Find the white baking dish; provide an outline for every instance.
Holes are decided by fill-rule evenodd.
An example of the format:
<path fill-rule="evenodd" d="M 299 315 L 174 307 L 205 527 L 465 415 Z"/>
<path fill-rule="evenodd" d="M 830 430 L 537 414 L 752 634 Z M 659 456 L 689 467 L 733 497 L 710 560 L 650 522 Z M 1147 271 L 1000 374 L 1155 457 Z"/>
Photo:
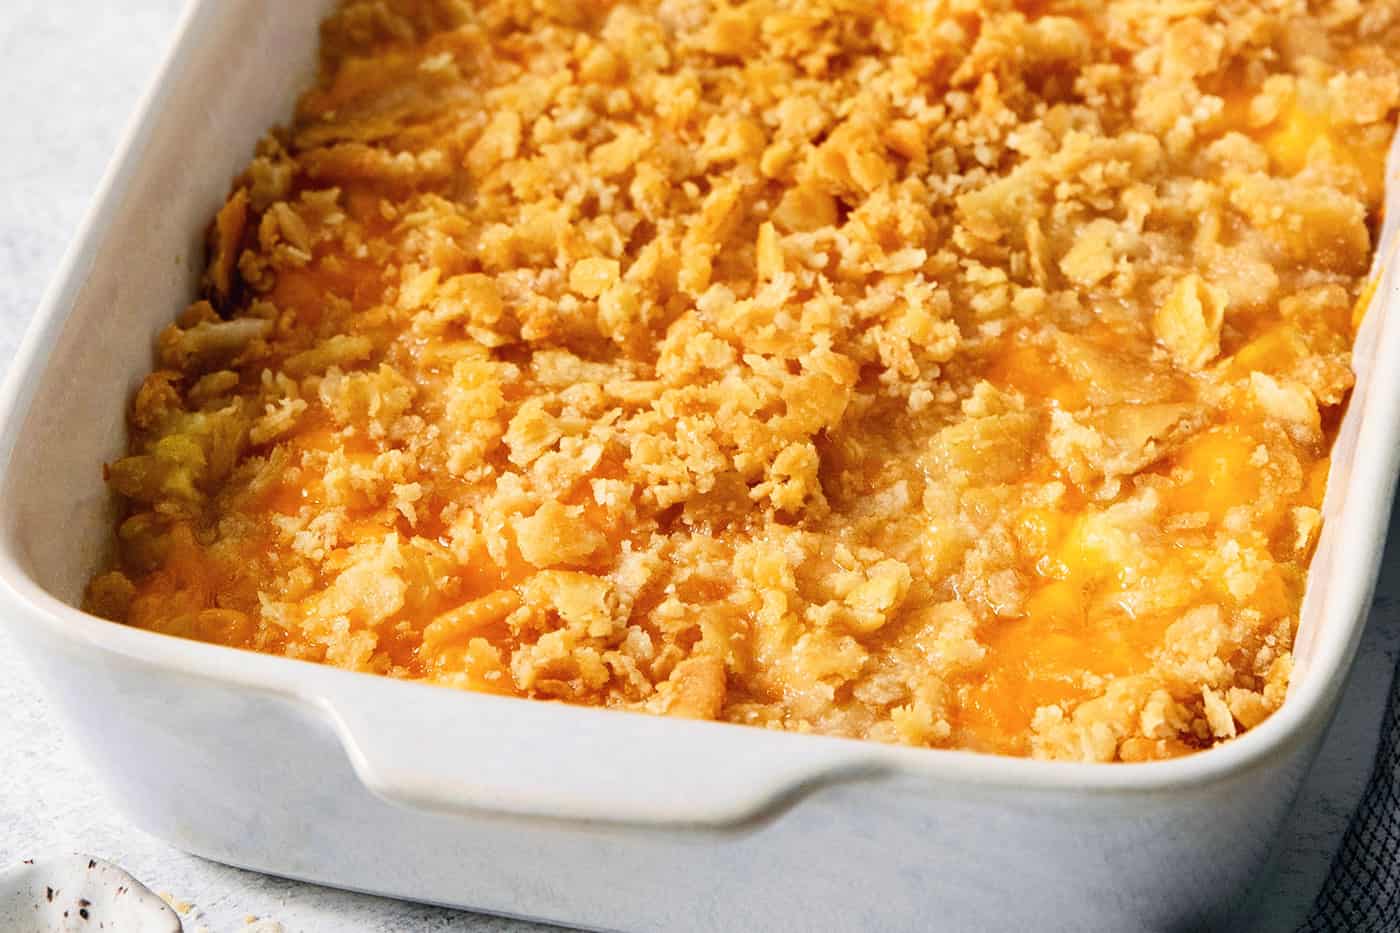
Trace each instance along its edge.
<path fill-rule="evenodd" d="M 1197 929 L 1224 925 L 1263 862 L 1328 722 L 1357 643 L 1377 572 L 1400 453 L 1400 326 L 1387 321 L 1398 287 L 1389 267 L 1358 347 L 1359 381 L 1335 455 L 1328 521 L 1315 563 L 1293 693 L 1281 711 L 1234 743 L 1185 759 L 1143 765 L 1068 765 L 883 746 L 490 697 L 398 682 L 151 634 L 93 619 L 72 608 L 103 555 L 111 508 L 98 466 L 124 447 L 124 405 L 150 363 L 152 336 L 186 304 L 199 276 L 202 231 L 264 128 L 285 117 L 312 73 L 317 24 L 333 2 L 197 0 L 58 280 L 39 313 L 4 390 L 0 448 L 0 589 L 5 621 L 34 663 L 116 801 L 138 825 L 188 851 L 248 868 L 365 891 L 591 927 L 630 930 Z"/>

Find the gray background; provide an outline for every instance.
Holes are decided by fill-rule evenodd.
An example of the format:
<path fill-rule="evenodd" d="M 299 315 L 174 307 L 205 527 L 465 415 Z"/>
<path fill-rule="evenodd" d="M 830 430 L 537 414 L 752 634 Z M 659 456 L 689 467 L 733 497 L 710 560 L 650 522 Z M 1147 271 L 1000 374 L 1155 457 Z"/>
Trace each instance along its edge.
<path fill-rule="evenodd" d="M 176 0 L 0 0 L 0 333 L 0 369 L 8 367 L 27 322 L 77 226 L 129 118 L 162 57 L 183 4 Z M 37 685 L 5 635 L 0 631 L 0 866 L 45 853 L 76 850 L 114 860 L 156 889 L 195 905 L 185 924 L 190 933 L 203 925 L 214 931 L 236 931 L 250 914 L 280 921 L 288 931 L 403 931 L 408 930 L 533 931 L 542 927 L 344 893 L 222 867 L 179 852 L 127 824 L 103 798 L 101 781 L 75 753 Z M 1400 623 L 1391 607 L 1400 590 L 1400 557 L 1388 556 L 1375 610 L 1340 713 L 1279 845 L 1275 872 L 1261 884 L 1258 930 L 1291 930 L 1311 902 L 1369 771 L 1386 691 L 1400 645 Z"/>

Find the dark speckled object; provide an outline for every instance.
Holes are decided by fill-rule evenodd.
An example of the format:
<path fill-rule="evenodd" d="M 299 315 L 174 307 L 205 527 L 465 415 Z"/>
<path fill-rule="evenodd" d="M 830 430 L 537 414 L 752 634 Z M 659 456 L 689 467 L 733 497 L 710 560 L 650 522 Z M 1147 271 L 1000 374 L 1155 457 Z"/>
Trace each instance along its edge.
<path fill-rule="evenodd" d="M 0 871 L 0 929 L 15 933 L 182 933 L 179 915 L 149 889 L 116 865 L 85 855 L 74 854 L 42 859 L 26 860 Z"/>

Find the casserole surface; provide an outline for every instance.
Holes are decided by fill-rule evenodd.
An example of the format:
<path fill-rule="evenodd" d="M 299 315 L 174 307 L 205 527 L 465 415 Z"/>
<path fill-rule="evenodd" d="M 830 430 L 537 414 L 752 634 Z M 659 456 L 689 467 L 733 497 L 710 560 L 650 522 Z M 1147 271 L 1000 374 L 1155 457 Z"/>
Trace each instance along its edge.
<path fill-rule="evenodd" d="M 344 5 L 323 30 L 322 75 L 287 132 L 268 137 L 213 224 L 205 296 L 160 337 L 159 367 L 135 394 L 132 455 L 111 465 L 111 483 L 133 503 L 120 531 L 122 569 L 95 581 L 88 603 L 103 614 L 158 631 L 470 689 L 921 745 L 1096 760 L 1169 758 L 1257 726 L 1282 700 L 1338 415 L 1351 384 L 1349 345 L 1363 295 L 1396 94 L 1391 27 L 1343 12 L 1162 17 L 1128 3 L 1039 15 L 970 6 L 960 17 L 913 7 L 782 8 L 759 2 L 724 8 L 621 5 L 520 20 L 511 4 Z"/>

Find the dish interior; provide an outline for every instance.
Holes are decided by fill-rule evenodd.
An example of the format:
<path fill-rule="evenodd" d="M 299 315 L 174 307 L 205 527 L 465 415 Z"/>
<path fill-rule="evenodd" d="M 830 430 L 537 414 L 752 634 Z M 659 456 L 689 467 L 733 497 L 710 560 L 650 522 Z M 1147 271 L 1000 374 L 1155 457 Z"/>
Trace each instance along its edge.
<path fill-rule="evenodd" d="M 954 26 L 853 13 L 865 28 L 827 34 L 851 59 L 815 67 L 813 37 L 761 3 L 684 23 L 628 6 L 588 22 L 516 23 L 491 4 L 474 23 L 427 3 L 376 33 L 352 5 L 330 29 L 323 83 L 303 99 L 292 129 L 264 147 L 217 212 L 208 269 L 197 242 L 166 221 L 147 239 L 183 242 L 163 307 L 201 287 L 205 296 L 160 337 L 155 376 L 128 382 L 106 366 L 101 400 L 136 394 L 132 456 L 109 412 L 101 439 L 125 505 L 120 576 L 101 576 L 87 598 L 95 609 L 162 632 L 479 690 L 944 747 L 1096 760 L 1164 758 L 1228 739 L 1263 720 L 1283 699 L 1332 442 L 1351 381 L 1347 347 L 1361 311 L 1392 107 L 1347 84 L 1385 39 L 1290 56 L 1287 94 L 1228 45 L 1200 58 L 1225 33 L 1208 23 L 1145 24 L 1162 59 L 1147 82 L 1088 40 L 1092 25 L 1061 17 L 988 16 L 965 58 L 920 44 Z M 55 433 L 56 460 L 84 496 L 65 505 L 81 541 L 100 541 L 113 513 L 83 466 L 92 442 Z M 93 341 L 122 359 L 149 360 L 148 334 L 115 319 L 60 351 L 95 364 Z M 81 298 L 123 308 L 138 300 L 140 266 L 90 280 Z M 66 589 L 109 558 L 37 543 Z M 906 88 L 912 62 L 942 53 L 959 67 Z M 198 231 L 219 203 L 212 171 L 196 210 L 174 212 Z M 1089 76 L 1137 96 L 1120 104 L 1090 103 Z M 1188 90 L 1220 103 L 1186 115 L 1171 109 Z M 982 126 L 991 107 L 1021 136 Z M 548 88 L 563 55 L 576 78 Z"/>

